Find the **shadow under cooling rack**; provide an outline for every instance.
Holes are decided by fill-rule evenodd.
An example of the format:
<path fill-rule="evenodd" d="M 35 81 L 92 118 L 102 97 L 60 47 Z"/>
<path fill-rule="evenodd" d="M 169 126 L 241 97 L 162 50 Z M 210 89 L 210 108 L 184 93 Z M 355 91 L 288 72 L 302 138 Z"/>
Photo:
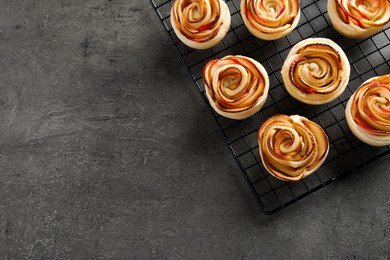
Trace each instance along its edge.
<path fill-rule="evenodd" d="M 301 17 L 297 28 L 287 36 L 275 41 L 262 41 L 252 36 L 246 28 L 240 16 L 240 0 L 226 0 L 231 13 L 231 28 L 222 42 L 213 48 L 206 50 L 198 50 L 192 49 L 183 44 L 176 36 L 170 24 L 170 12 L 172 5 L 172 1 L 162 0 L 151 0 L 152 5 L 173 42 L 189 71 L 195 84 L 200 92 L 219 126 L 238 164 L 259 201 L 265 213 L 270 214 L 291 204 L 318 190 L 350 172 L 377 160 L 390 152 L 389 146 L 373 147 L 361 142 L 352 134 L 347 125 L 344 113 L 346 103 L 354 91 L 366 80 L 374 76 L 390 73 L 390 28 L 386 27 L 383 31 L 370 38 L 362 40 L 347 39 L 339 34 L 332 28 L 327 13 L 325 0 L 301 0 Z M 257 140 L 257 129 L 267 118 L 280 113 L 289 115 L 296 114 L 307 117 L 323 127 L 329 137 L 330 149 L 329 154 L 325 162 L 319 170 L 310 176 L 298 182 L 286 182 L 276 179 L 266 171 L 259 156 Z M 310 37 L 325 37 L 333 40 L 341 46 L 346 53 L 351 64 L 351 72 L 349 85 L 339 98 L 325 105 L 313 106 L 304 104 L 292 98 L 283 87 L 280 70 L 291 47 L 300 41 Z M 268 73 L 270 80 L 270 87 L 268 99 L 261 111 L 246 120 L 238 121 L 227 119 L 216 114 L 209 105 L 205 96 L 202 74 L 203 67 L 209 60 L 237 54 L 248 56 L 257 60 L 264 66 Z"/>

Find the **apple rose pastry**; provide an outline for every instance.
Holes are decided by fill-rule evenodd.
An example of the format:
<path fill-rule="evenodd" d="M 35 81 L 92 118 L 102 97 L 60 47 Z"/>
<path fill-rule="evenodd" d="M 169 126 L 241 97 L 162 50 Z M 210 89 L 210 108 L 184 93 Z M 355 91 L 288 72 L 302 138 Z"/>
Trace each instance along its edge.
<path fill-rule="evenodd" d="M 333 26 L 340 34 L 350 38 L 367 38 L 379 32 L 390 20 L 390 0 L 328 0 L 328 5 L 327 7 L 329 16 Z"/>
<path fill-rule="evenodd" d="M 221 59 L 212 60 L 206 64 L 203 71 L 203 75 L 205 86 L 205 91 L 208 99 L 211 105 L 216 112 L 225 117 L 238 120 L 247 118 L 258 112 L 264 104 L 268 95 L 269 85 L 269 80 L 267 72 L 261 64 L 251 58 L 242 56 L 227 56 Z"/>
<path fill-rule="evenodd" d="M 289 53 L 282 67 L 281 71 L 284 84 L 287 90 L 293 97 L 306 104 L 318 105 L 327 103 L 339 97 L 345 89 L 348 83 L 350 74 L 350 65 L 347 57 L 341 48 L 334 42 L 328 39 L 322 38 L 311 38 L 302 41 L 295 45 Z"/>
<path fill-rule="evenodd" d="M 299 0 L 241 0 L 241 15 L 246 26 L 251 33 L 257 37 L 264 40 L 273 40 L 281 38 L 290 33 L 298 24 L 300 17 L 300 4 Z"/>
<path fill-rule="evenodd" d="M 323 130 L 320 126 L 304 117 L 297 115 L 288 116 L 279 114 L 270 118 L 263 123 L 259 129 L 258 134 L 258 139 L 260 154 L 263 164 L 270 174 L 282 180 L 289 181 L 297 181 L 309 175 L 319 168 L 325 160 L 329 150 L 328 138 Z"/>
<path fill-rule="evenodd" d="M 381 146 L 390 145 L 390 74 L 372 78 L 363 83 L 350 98 L 347 104 L 345 113 L 347 122 L 353 134 L 362 141 L 373 146 Z"/>
<path fill-rule="evenodd" d="M 179 39 L 188 46 L 195 49 L 205 49 L 210 48 L 218 44 L 225 36 L 229 29 L 231 21 L 230 12 L 226 3 L 222 0 L 175 0 L 172 6 L 170 20 L 174 31 Z"/>

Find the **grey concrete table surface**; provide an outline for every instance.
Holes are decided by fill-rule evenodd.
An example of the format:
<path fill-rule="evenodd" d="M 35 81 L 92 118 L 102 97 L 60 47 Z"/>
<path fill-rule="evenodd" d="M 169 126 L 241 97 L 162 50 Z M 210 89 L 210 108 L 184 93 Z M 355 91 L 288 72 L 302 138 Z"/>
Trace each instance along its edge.
<path fill-rule="evenodd" d="M 387 157 L 317 192 L 272 216 L 264 215 L 226 145 L 210 113 L 192 84 L 181 61 L 148 1 L 100 0 L 11 1 L 1 0 L 0 14 L 0 259 L 102 259 L 159 258 L 182 259 L 217 258 L 253 258 L 274 259 L 287 257 L 296 259 L 317 257 L 350 259 L 361 258 L 389 259 L 390 251 L 390 163 Z"/>

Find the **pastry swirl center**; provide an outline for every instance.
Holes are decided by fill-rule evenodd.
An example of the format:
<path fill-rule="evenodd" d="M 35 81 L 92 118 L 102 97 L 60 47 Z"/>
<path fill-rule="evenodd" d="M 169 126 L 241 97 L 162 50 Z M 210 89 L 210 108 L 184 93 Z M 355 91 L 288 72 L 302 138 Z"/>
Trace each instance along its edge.
<path fill-rule="evenodd" d="M 204 42 L 208 41 L 216 36 L 220 28 L 224 22 L 221 15 L 222 10 L 218 0 L 176 0 L 174 2 L 172 15 L 173 21 L 182 34 L 189 39 L 198 42 Z"/>
<path fill-rule="evenodd" d="M 251 60 L 235 56 L 230 56 L 219 60 L 213 60 L 206 65 L 203 74 L 205 84 L 208 89 L 217 108 L 223 111 L 230 112 L 239 112 L 244 111 L 256 105 L 261 97 L 263 96 L 265 89 L 265 79 L 261 72 Z"/>
<path fill-rule="evenodd" d="M 242 0 L 246 2 L 245 3 L 245 13 L 247 18 L 252 25 L 257 29 L 265 33 L 272 33 L 281 32 L 291 27 L 293 23 L 295 18 L 298 14 L 299 10 L 299 0 Z"/>
<path fill-rule="evenodd" d="M 390 1 L 386 0 L 333 0 L 336 1 L 336 6 L 338 14 L 342 21 L 347 24 L 351 22 L 356 25 L 362 28 L 368 28 L 374 26 L 380 27 L 383 26 L 390 21 Z"/>
<path fill-rule="evenodd" d="M 260 152 L 264 164 L 271 173 L 283 179 L 290 180 L 297 180 L 303 178 L 306 173 L 316 169 L 322 163 L 328 152 L 328 143 L 326 135 L 318 125 L 303 117 L 297 116 L 276 115 L 265 122 L 260 128 L 258 134 L 258 139 L 260 148 Z"/>
<path fill-rule="evenodd" d="M 290 66 L 289 75 L 292 84 L 303 93 L 310 93 L 327 94 L 336 90 L 342 81 L 342 69 L 340 60 L 341 60 L 339 53 L 335 49 L 328 45 L 324 44 L 310 44 L 298 50 Z"/>
<path fill-rule="evenodd" d="M 363 85 L 356 91 L 351 108 L 351 112 L 352 118 L 361 128 L 370 133 L 378 136 L 385 135 L 390 135 L 390 75 L 385 75 Z"/>

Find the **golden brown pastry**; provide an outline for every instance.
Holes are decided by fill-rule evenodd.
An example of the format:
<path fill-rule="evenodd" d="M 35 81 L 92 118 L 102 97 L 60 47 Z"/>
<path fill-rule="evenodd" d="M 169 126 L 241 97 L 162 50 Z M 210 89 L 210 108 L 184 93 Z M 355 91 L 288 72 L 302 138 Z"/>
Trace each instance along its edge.
<path fill-rule="evenodd" d="M 340 34 L 350 38 L 367 38 L 381 31 L 386 24 L 390 21 L 390 0 L 328 0 L 328 4 L 327 8 L 330 19 L 333 26 Z"/>
<path fill-rule="evenodd" d="M 260 39 L 269 40 L 273 40 L 281 38 L 290 33 L 298 24 L 300 17 L 300 4 L 299 0 L 241 0 L 241 15 L 246 26 L 251 33 Z"/>
<path fill-rule="evenodd" d="M 261 64 L 251 58 L 242 56 L 226 56 L 226 57 L 208 62 L 204 68 L 203 75 L 205 86 L 205 91 L 208 99 L 211 105 L 216 112 L 221 115 L 228 118 L 240 120 L 251 116 L 259 111 L 265 102 L 268 94 L 269 86 L 269 80 L 267 72 Z"/>
<path fill-rule="evenodd" d="M 364 82 L 355 92 L 348 101 L 345 113 L 347 122 L 353 134 L 362 141 L 373 146 L 381 146 L 390 145 L 390 74 L 372 78 Z"/>
<path fill-rule="evenodd" d="M 170 20 L 174 31 L 179 39 L 188 46 L 195 49 L 205 49 L 210 48 L 216 45 L 224 38 L 230 27 L 231 19 L 229 10 L 227 4 L 222 0 L 175 0 L 172 6 Z"/>
<path fill-rule="evenodd" d="M 297 181 L 309 175 L 319 168 L 325 160 L 329 150 L 328 138 L 323 130 L 320 126 L 304 117 L 297 115 L 288 116 L 279 114 L 270 118 L 263 123 L 259 129 L 258 134 L 258 139 L 260 154 L 263 164 L 270 174 L 282 180 L 289 181 Z"/>
<path fill-rule="evenodd" d="M 327 103 L 335 99 L 341 95 L 345 89 L 348 83 L 350 74 L 350 65 L 347 57 L 343 51 L 336 43 L 329 39 L 323 38 L 310 38 L 300 42 L 293 47 L 289 53 L 282 67 L 281 71 L 284 84 L 287 90 L 293 97 L 306 104 L 318 105 Z"/>

